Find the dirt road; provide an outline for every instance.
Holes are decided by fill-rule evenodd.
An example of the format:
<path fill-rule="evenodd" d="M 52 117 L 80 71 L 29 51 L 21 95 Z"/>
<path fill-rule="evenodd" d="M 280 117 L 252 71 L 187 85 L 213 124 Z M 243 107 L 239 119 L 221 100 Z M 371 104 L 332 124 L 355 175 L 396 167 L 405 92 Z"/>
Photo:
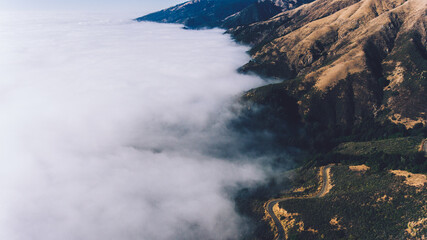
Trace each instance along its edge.
<path fill-rule="evenodd" d="M 288 197 L 279 199 L 275 199 L 268 201 L 266 205 L 268 214 L 270 215 L 274 222 L 276 227 L 278 230 L 278 235 L 276 239 L 280 240 L 285 239 L 285 232 L 282 225 L 280 221 L 276 215 L 273 210 L 273 207 L 281 202 L 291 199 L 306 199 L 317 198 L 325 196 L 329 190 L 328 187 L 330 184 L 330 176 L 329 178 L 330 172 L 330 168 L 334 165 L 327 165 L 329 166 L 322 167 L 321 171 L 322 173 L 322 186 L 320 190 L 315 194 L 311 196 L 303 197 Z"/>

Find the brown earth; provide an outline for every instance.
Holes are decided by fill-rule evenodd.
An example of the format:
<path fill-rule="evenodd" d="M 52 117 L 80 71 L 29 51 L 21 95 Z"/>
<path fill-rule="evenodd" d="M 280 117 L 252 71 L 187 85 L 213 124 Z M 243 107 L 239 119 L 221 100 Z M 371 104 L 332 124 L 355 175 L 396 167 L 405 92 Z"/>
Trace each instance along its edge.
<path fill-rule="evenodd" d="M 426 124 L 427 80 L 427 39 L 426 35 L 427 17 L 427 3 L 423 0 L 318 0 L 292 10 L 283 12 L 266 21 L 254 23 L 248 26 L 240 26 L 228 31 L 238 40 L 255 45 L 251 52 L 253 60 L 241 68 L 245 72 L 253 71 L 266 76 L 287 79 L 297 79 L 288 87 L 286 81 L 278 87 L 288 89 L 288 94 L 297 98 L 302 115 L 312 115 L 320 119 L 324 118 L 323 114 L 333 115 L 334 119 L 322 119 L 327 123 L 351 124 L 367 117 L 378 116 L 382 111 L 384 119 L 389 119 L 397 123 L 404 123 L 409 129 L 417 123 Z M 399 116 L 400 121 L 394 116 Z"/>

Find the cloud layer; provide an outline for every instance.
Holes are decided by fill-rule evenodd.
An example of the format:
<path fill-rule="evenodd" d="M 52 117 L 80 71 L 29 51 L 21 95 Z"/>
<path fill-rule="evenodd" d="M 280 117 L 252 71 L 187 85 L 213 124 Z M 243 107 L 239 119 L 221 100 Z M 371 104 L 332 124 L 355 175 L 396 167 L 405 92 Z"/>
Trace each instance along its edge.
<path fill-rule="evenodd" d="M 12 240 L 131 239 L 229 239 L 238 237 L 241 220 L 234 210 L 233 203 L 224 189 L 242 184 L 252 184 L 263 179 L 263 173 L 257 165 L 246 162 L 224 160 L 205 154 L 207 148 L 215 142 L 225 130 L 225 123 L 234 116 L 228 109 L 236 96 L 243 91 L 262 84 L 259 78 L 237 74 L 235 69 L 247 61 L 246 48 L 235 44 L 219 30 L 197 31 L 182 30 L 180 26 L 123 21 L 77 15 L 50 16 L 34 15 L 2 15 L 0 27 L 0 171 L 0 238 Z"/>

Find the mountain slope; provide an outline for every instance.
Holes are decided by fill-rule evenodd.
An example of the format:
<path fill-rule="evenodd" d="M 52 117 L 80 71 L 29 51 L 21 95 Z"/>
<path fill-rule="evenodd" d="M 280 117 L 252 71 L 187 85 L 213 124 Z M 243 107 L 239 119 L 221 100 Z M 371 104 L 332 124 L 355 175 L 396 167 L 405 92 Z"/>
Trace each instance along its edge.
<path fill-rule="evenodd" d="M 427 80 L 427 60 L 426 55 L 427 43 L 426 39 L 427 11 L 426 2 L 422 0 L 344 0 L 338 1 L 318 0 L 293 10 L 284 12 L 266 21 L 238 27 L 228 31 L 238 40 L 255 45 L 252 51 L 253 60 L 241 68 L 243 72 L 253 71 L 271 77 L 296 79 L 276 85 L 280 88 L 289 88 L 288 93 L 296 98 L 300 106 L 300 113 L 324 123 L 350 125 L 369 117 L 385 117 L 397 123 L 404 123 L 408 128 L 418 123 L 426 124 Z M 257 94 L 255 90 L 249 94 L 253 96 Z"/>
<path fill-rule="evenodd" d="M 167 9 L 144 16 L 136 19 L 138 21 L 149 21 L 173 23 L 179 23 L 191 28 L 212 27 L 219 27 L 224 19 L 242 10 L 252 4 L 256 2 L 256 0 L 192 0 Z"/>
<path fill-rule="evenodd" d="M 211 14 L 223 2 L 209 0 L 188 2 L 180 7 L 157 13 L 141 20 L 182 23 L 194 27 L 222 27 L 238 41 L 253 46 L 250 52 L 252 60 L 240 68 L 241 72 L 254 72 L 262 76 L 279 79 L 280 83 L 268 85 L 248 91 L 241 99 L 244 107 L 239 110 L 239 117 L 230 124 L 231 128 L 243 136 L 257 136 L 255 145 L 260 145 L 265 154 L 262 136 L 268 135 L 271 148 L 280 152 L 295 147 L 304 153 L 295 157 L 295 161 L 300 167 L 292 184 L 277 184 L 287 181 L 276 177 L 267 185 L 254 190 L 244 189 L 236 198 L 236 205 L 241 212 L 254 220 L 254 229 L 251 235 L 243 239 L 272 239 L 268 224 L 261 220 L 264 216 L 263 204 L 270 198 L 276 198 L 284 186 L 295 186 L 296 195 L 316 187 L 306 173 L 315 172 L 315 167 L 332 163 L 353 164 L 367 164 L 372 170 L 353 173 L 352 167 L 338 166 L 333 174 L 338 179 L 329 199 L 293 200 L 290 205 L 282 203 L 280 207 L 295 214 L 280 219 L 291 224 L 290 236 L 303 239 L 347 239 L 358 235 L 360 239 L 414 237 L 426 233 L 425 220 L 425 185 L 420 191 L 406 186 L 385 171 L 389 169 L 408 170 L 425 173 L 427 162 L 423 154 L 417 151 L 422 140 L 427 137 L 427 2 L 423 0 L 281 0 L 253 1 L 241 9 L 234 9 L 229 16 Z M 201 21 L 198 26 L 189 24 L 194 16 L 185 14 L 182 9 L 190 9 L 192 4 L 211 1 L 218 5 L 212 9 L 199 8 L 196 15 L 213 17 L 214 25 Z M 276 160 L 279 165 L 285 161 L 279 156 Z M 365 208 L 362 214 L 352 214 L 359 211 L 361 206 Z"/>
<path fill-rule="evenodd" d="M 179 23 L 191 28 L 201 28 L 205 27 L 210 28 L 214 27 L 233 28 L 242 25 L 246 25 L 260 21 L 264 21 L 285 10 L 292 9 L 305 3 L 313 1 L 314 0 L 192 0 L 161 11 L 150 14 L 136 19 L 138 21 L 149 21 L 171 23 Z"/>
<path fill-rule="evenodd" d="M 243 25 L 248 25 L 256 22 L 263 21 L 267 20 L 273 16 L 279 14 L 284 9 L 269 1 L 264 1 L 262 2 L 257 2 L 252 4 L 246 8 L 239 12 L 230 16 L 223 20 L 222 27 L 226 28 L 230 28 Z"/>
<path fill-rule="evenodd" d="M 427 76 L 426 4 L 425 0 L 232 0 L 194 0 L 136 19 L 140 21 L 150 21 L 180 23 L 192 28 L 209 27 L 224 27 L 237 41 L 253 45 L 250 53 L 253 59 L 241 68 L 241 72 L 255 72 L 264 76 L 282 79 L 282 83 L 263 87 L 249 91 L 243 99 L 247 102 L 270 108 L 267 114 L 281 122 L 280 118 L 301 119 L 304 124 L 320 125 L 323 131 L 342 131 L 333 135 L 344 133 L 348 135 L 355 127 L 368 121 L 384 124 L 402 124 L 407 128 L 426 126 Z"/>

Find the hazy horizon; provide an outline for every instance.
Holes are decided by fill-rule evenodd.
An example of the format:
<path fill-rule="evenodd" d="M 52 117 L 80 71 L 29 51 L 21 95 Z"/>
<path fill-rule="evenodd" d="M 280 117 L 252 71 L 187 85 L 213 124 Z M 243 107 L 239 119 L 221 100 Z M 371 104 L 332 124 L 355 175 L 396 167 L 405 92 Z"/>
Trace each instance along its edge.
<path fill-rule="evenodd" d="M 0 0 L 0 13 L 6 11 L 60 11 L 95 12 L 128 12 L 132 14 L 145 14 L 175 5 L 184 2 L 179 0 L 146 0 L 142 1 L 138 0 L 122 0 L 124 1 L 110 0 L 105 1 L 91 0 L 58 1 L 52 0 Z M 136 16 L 128 16 L 131 18 Z"/>

